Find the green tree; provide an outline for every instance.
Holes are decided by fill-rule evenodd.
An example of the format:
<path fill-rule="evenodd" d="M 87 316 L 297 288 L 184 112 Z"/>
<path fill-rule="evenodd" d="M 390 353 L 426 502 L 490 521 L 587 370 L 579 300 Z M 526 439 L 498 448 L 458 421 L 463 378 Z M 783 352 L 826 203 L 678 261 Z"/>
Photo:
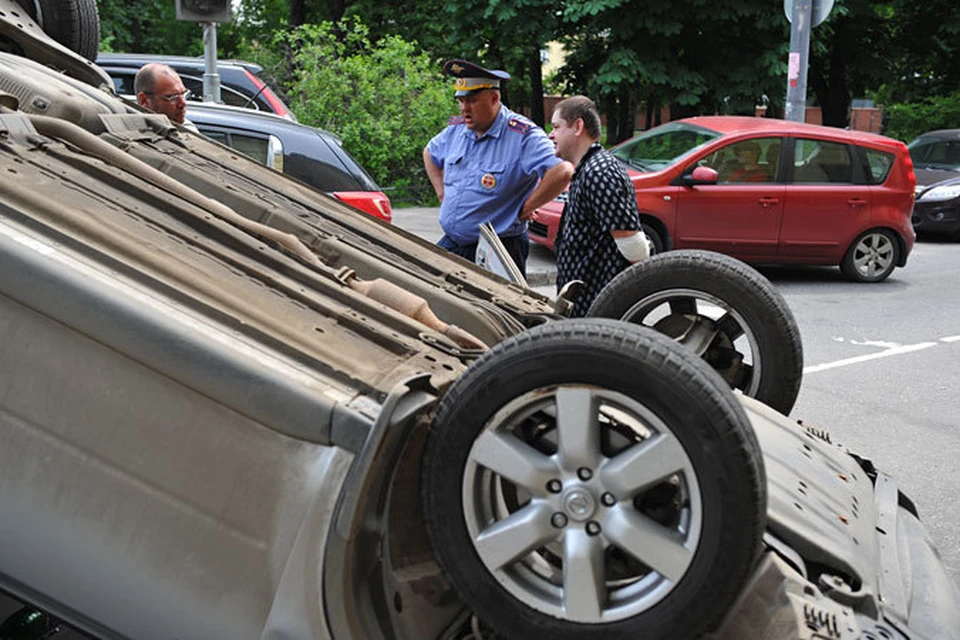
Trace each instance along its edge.
<path fill-rule="evenodd" d="M 768 0 L 687 0 L 680 9 L 672 0 L 571 0 L 566 3 L 560 28 L 571 58 L 561 76 L 569 92 L 580 90 L 600 99 L 608 118 L 608 143 L 620 141 L 633 134 L 633 116 L 639 103 L 652 106 L 670 105 L 672 118 L 703 113 L 753 113 L 756 105 L 766 102 L 782 102 L 787 42 L 786 21 L 781 11 L 771 11 Z"/>
<path fill-rule="evenodd" d="M 376 43 L 371 42 L 369 30 L 355 18 L 335 26 L 328 22 L 300 27 L 279 36 L 279 42 L 291 52 L 294 72 L 288 87 L 288 98 L 300 122 L 332 131 L 342 139 L 344 145 L 371 174 L 378 183 L 398 190 L 390 195 L 397 200 L 404 200 L 404 192 L 408 191 L 434 198 L 420 160 L 423 147 L 446 123 L 453 109 L 449 82 L 443 80 L 434 61 L 411 43 L 398 36 L 386 36 Z"/>
<path fill-rule="evenodd" d="M 157 2 L 149 0 L 98 0 L 98 9 L 101 25 L 100 51 L 136 52 L 178 55 L 199 55 L 203 53 L 202 29 L 201 24 L 176 20 L 175 3 L 171 1 Z"/>

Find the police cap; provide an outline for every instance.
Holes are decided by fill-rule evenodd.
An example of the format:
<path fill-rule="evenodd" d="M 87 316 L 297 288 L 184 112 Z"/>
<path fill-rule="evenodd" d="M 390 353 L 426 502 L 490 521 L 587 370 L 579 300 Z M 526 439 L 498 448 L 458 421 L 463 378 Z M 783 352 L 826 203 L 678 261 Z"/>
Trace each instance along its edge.
<path fill-rule="evenodd" d="M 455 97 L 463 97 L 484 89 L 499 89 L 501 81 L 510 80 L 510 74 L 501 70 L 490 70 L 468 61 L 460 59 L 446 61 L 443 67 L 444 72 L 455 77 Z"/>

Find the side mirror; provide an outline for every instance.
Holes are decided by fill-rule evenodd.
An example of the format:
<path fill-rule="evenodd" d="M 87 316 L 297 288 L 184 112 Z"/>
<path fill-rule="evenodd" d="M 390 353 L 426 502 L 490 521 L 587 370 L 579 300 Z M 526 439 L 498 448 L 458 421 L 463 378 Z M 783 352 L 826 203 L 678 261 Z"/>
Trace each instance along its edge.
<path fill-rule="evenodd" d="M 683 184 L 686 186 L 692 186 L 706 184 L 716 184 L 718 180 L 718 174 L 716 170 L 706 166 L 698 166 L 689 174 L 683 175 Z"/>

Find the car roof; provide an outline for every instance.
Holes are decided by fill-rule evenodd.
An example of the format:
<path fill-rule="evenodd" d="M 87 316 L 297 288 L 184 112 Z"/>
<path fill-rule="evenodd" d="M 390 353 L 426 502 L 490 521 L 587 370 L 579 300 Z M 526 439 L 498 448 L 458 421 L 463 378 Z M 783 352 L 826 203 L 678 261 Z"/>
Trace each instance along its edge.
<path fill-rule="evenodd" d="M 175 67 L 205 70 L 206 62 L 204 57 L 134 53 L 108 53 L 100 52 L 97 57 L 96 64 L 110 66 L 120 66 L 138 68 L 148 63 L 162 63 Z M 262 66 L 248 61 L 233 59 L 217 59 L 217 66 L 235 66 L 244 68 L 254 75 L 260 74 L 263 70 Z"/>
<path fill-rule="evenodd" d="M 314 135 L 318 134 L 339 146 L 342 142 L 338 136 L 326 130 L 292 121 L 270 112 L 253 110 L 241 107 L 208 102 L 191 102 L 187 104 L 187 119 L 194 121 L 202 120 L 205 124 L 247 128 L 265 133 L 274 133 L 278 131 L 287 131 L 293 134 L 307 134 Z"/>
<path fill-rule="evenodd" d="M 726 134 L 768 132 L 772 134 L 802 134 L 839 138 L 850 140 L 867 140 L 889 144 L 893 139 L 877 134 L 855 130 L 850 130 L 772 118 L 745 116 L 698 116 L 673 122 L 685 122 Z"/>
<path fill-rule="evenodd" d="M 942 129 L 922 133 L 915 138 L 914 141 L 922 139 L 960 139 L 960 129 Z"/>

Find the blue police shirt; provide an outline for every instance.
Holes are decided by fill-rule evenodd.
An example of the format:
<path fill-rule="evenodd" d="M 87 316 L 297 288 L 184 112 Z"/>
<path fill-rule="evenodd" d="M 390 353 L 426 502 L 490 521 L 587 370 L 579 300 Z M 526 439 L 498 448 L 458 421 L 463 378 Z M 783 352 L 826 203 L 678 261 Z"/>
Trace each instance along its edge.
<path fill-rule="evenodd" d="M 444 195 L 439 217 L 444 233 L 459 244 L 469 244 L 478 241 L 480 223 L 490 221 L 499 236 L 509 237 L 526 233 L 526 223 L 518 218 L 523 203 L 536 186 L 545 172 L 562 161 L 554 153 L 554 147 L 544 131 L 526 118 L 502 105 L 491 128 L 478 138 L 475 133 L 467 128 L 460 116 L 451 118 L 449 125 L 429 142 L 428 151 L 434 164 L 443 169 Z"/>

